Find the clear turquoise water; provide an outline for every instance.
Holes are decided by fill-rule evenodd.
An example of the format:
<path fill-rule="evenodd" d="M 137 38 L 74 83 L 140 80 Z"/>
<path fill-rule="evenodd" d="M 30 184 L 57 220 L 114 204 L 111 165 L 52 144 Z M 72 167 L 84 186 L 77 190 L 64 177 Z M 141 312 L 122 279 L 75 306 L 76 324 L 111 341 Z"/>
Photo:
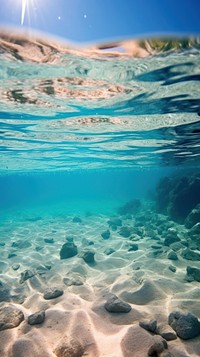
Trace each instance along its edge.
<path fill-rule="evenodd" d="M 59 341 L 66 335 L 76 341 L 82 341 L 86 354 L 92 356 L 111 356 L 111 346 L 113 356 L 136 356 L 147 355 L 150 344 L 155 342 L 151 333 L 148 338 L 150 342 L 141 343 L 143 333 L 138 321 L 158 319 L 158 324 L 166 326 L 169 313 L 177 309 L 192 313 L 199 318 L 199 305 L 200 243 L 199 237 L 200 191 L 200 57 L 199 46 L 171 47 L 167 50 L 145 52 L 147 57 L 139 58 L 122 53 L 112 53 L 66 49 L 38 40 L 1 35 L 0 42 L 0 307 L 13 304 L 25 312 L 25 320 L 11 332 L 5 328 L 3 341 L 0 345 L 0 356 L 11 357 L 22 356 L 53 356 Z M 171 356 L 199 356 L 200 342 L 198 337 L 189 341 L 178 339 L 167 344 Z M 131 304 L 133 309 L 127 317 L 121 313 L 114 316 L 104 308 L 106 300 L 112 293 Z M 28 315 L 40 310 L 45 310 L 46 320 L 38 327 L 28 325 Z M 63 295 L 50 301 L 45 300 L 44 291 L 61 288 Z M 188 266 L 198 270 L 195 277 L 188 272 Z M 0 320 L 0 331 L 5 323 Z M 98 344 L 99 353 L 94 352 Z"/>
<path fill-rule="evenodd" d="M 5 39 L 2 34 L 0 61 L 1 100 L 0 115 L 0 152 L 1 211 L 24 205 L 34 206 L 38 201 L 39 205 L 65 205 L 65 201 L 82 210 L 83 206 L 82 202 L 91 201 L 95 205 L 105 207 L 124 201 L 131 197 L 148 195 L 153 190 L 158 179 L 169 171 L 189 169 L 196 171 L 199 167 L 199 117 L 200 113 L 199 82 L 200 77 L 199 68 L 200 60 L 198 46 L 180 50 L 172 50 L 140 58 L 121 55 L 101 54 L 92 55 L 61 51 L 46 44 L 27 40 Z"/>

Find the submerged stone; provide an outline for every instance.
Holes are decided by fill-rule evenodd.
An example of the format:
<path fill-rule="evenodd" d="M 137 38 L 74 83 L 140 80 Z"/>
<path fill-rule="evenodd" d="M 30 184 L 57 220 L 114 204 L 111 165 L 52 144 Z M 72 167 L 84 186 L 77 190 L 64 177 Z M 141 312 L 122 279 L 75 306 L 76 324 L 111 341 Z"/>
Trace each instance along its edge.
<path fill-rule="evenodd" d="M 82 251 L 79 256 L 81 258 L 88 264 L 93 264 L 95 262 L 94 257 L 95 254 L 94 251 L 90 250 L 84 250 L 86 251 Z"/>
<path fill-rule="evenodd" d="M 168 326 L 160 326 L 158 327 L 156 332 L 162 337 L 166 340 L 169 341 L 177 339 L 177 336 L 175 332 L 174 331 L 171 326 L 167 325 Z"/>
<path fill-rule="evenodd" d="M 17 254 L 15 253 L 9 253 L 8 255 L 8 259 L 12 258 L 17 256 Z"/>
<path fill-rule="evenodd" d="M 9 287 L 5 284 L 1 283 L 0 286 L 0 302 L 9 302 L 11 299 L 10 291 Z"/>
<path fill-rule="evenodd" d="M 110 238 L 110 232 L 111 231 L 108 230 L 104 231 L 101 235 L 104 240 L 106 240 Z"/>
<path fill-rule="evenodd" d="M 159 356 L 162 352 L 168 348 L 168 346 L 166 340 L 161 338 L 160 336 L 156 336 L 155 338 L 154 336 L 154 341 L 152 345 L 150 347 L 148 351 L 148 356 Z"/>
<path fill-rule="evenodd" d="M 187 249 L 183 250 L 182 255 L 183 258 L 189 260 L 196 261 L 200 261 L 200 254 L 197 252 L 195 252 L 189 249 L 189 248 L 185 248 Z"/>
<path fill-rule="evenodd" d="M 27 280 L 33 277 L 35 274 L 32 270 L 25 270 L 25 271 L 21 273 L 20 283 L 22 284 L 23 283 Z"/>
<path fill-rule="evenodd" d="M 200 223 L 197 223 L 189 230 L 188 235 L 193 238 L 193 237 L 195 238 L 200 236 Z"/>
<path fill-rule="evenodd" d="M 20 264 L 16 264 L 18 263 L 12 265 L 12 269 L 15 271 L 19 269 L 20 268 Z"/>
<path fill-rule="evenodd" d="M 61 248 L 60 253 L 60 259 L 66 259 L 74 256 L 77 255 L 78 251 L 77 246 L 72 242 L 67 242 L 66 244 L 65 242 Z"/>
<path fill-rule="evenodd" d="M 31 243 L 27 240 L 19 240 L 14 242 L 13 242 L 11 246 L 12 247 L 20 249 L 23 249 L 31 247 Z"/>
<path fill-rule="evenodd" d="M 151 332 L 155 332 L 157 328 L 157 320 L 143 320 L 145 321 L 140 321 L 139 323 L 140 327 L 144 328 L 146 330 Z"/>
<path fill-rule="evenodd" d="M 46 290 L 46 291 L 43 296 L 45 300 L 48 300 L 56 298 L 63 295 L 63 293 L 64 293 L 62 289 L 54 288 L 53 288 Z"/>
<path fill-rule="evenodd" d="M 116 251 L 112 248 L 110 247 L 106 249 L 104 253 L 107 255 L 110 255 Z"/>
<path fill-rule="evenodd" d="M 45 238 L 44 241 L 46 243 L 53 244 L 54 243 L 54 239 L 52 238 Z"/>
<path fill-rule="evenodd" d="M 167 258 L 170 260 L 178 260 L 178 257 L 176 253 L 172 251 L 170 253 L 169 251 Z"/>
<path fill-rule="evenodd" d="M 115 295 L 111 297 L 107 300 L 107 301 L 104 306 L 107 311 L 113 313 L 127 313 L 132 309 L 130 305 L 127 303 L 121 300 L 116 296 Z"/>
<path fill-rule="evenodd" d="M 200 282 L 200 269 L 198 268 L 193 267 L 189 266 L 188 265 L 186 270 L 187 272 L 187 276 L 189 279 L 189 281 L 193 281 L 194 280 L 198 282 Z"/>
<path fill-rule="evenodd" d="M 17 308 L 13 305 L 9 305 L 9 306 L 0 307 L 0 331 L 17 327 L 24 319 L 24 315 L 22 311 Z"/>
<path fill-rule="evenodd" d="M 137 251 L 138 249 L 138 244 L 131 243 L 129 248 L 128 249 L 129 253 L 131 251 Z"/>
<path fill-rule="evenodd" d="M 108 224 L 110 227 L 117 226 L 115 227 L 122 226 L 122 220 L 119 218 L 113 218 L 108 221 Z"/>
<path fill-rule="evenodd" d="M 45 311 L 41 311 L 37 312 L 33 314 L 28 317 L 28 324 L 30 325 L 34 325 L 43 323 L 45 319 Z"/>
<path fill-rule="evenodd" d="M 175 330 L 178 336 L 182 339 L 186 340 L 194 338 L 200 335 L 200 323 L 196 316 L 190 313 L 185 314 L 179 311 L 174 311 L 169 315 L 168 320 L 168 322 L 171 327 Z"/>
<path fill-rule="evenodd" d="M 81 223 L 82 221 L 80 217 L 76 216 L 75 216 L 72 221 L 75 223 Z"/>
<path fill-rule="evenodd" d="M 123 226 L 119 231 L 119 235 L 124 236 L 122 237 L 127 238 L 131 236 L 132 232 L 131 228 L 127 226 Z"/>
<path fill-rule="evenodd" d="M 172 265 L 169 265 L 168 269 L 169 267 L 169 271 L 170 270 L 175 273 L 176 271 L 176 267 Z"/>
<path fill-rule="evenodd" d="M 186 228 L 190 229 L 191 228 L 196 224 L 200 222 L 200 204 L 199 204 L 190 212 L 185 221 L 185 224 Z"/>
<path fill-rule="evenodd" d="M 172 237 L 174 236 L 167 236 L 164 240 L 164 244 L 165 246 L 169 246 L 174 243 L 177 242 L 181 241 L 180 240 L 180 238 L 176 236 Z"/>

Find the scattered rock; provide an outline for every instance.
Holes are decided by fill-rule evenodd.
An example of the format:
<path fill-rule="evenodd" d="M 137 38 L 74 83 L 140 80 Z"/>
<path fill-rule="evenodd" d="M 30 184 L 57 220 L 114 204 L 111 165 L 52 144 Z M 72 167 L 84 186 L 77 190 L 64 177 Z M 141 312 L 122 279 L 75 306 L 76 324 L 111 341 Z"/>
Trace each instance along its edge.
<path fill-rule="evenodd" d="M 48 270 L 49 272 L 49 269 L 44 265 L 40 265 L 36 268 L 37 274 L 38 274 L 42 276 L 43 275 L 47 273 Z"/>
<path fill-rule="evenodd" d="M 17 256 L 17 254 L 15 253 L 9 253 L 8 255 L 8 259 L 12 258 Z"/>
<path fill-rule="evenodd" d="M 155 338 L 154 336 L 154 341 L 155 341 L 151 346 L 148 351 L 148 356 L 156 356 L 158 355 L 168 348 L 168 347 L 167 343 L 165 339 L 161 339 L 160 337 L 156 336 Z"/>
<path fill-rule="evenodd" d="M 169 267 L 169 271 L 170 270 L 175 273 L 176 271 L 176 267 L 172 265 L 169 265 L 168 269 Z"/>
<path fill-rule="evenodd" d="M 199 204 L 190 212 L 185 221 L 185 224 L 186 228 L 190 229 L 191 228 L 195 225 L 200 222 L 200 204 Z"/>
<path fill-rule="evenodd" d="M 172 251 L 170 253 L 169 251 L 167 258 L 170 260 L 178 260 L 178 257 L 176 253 Z"/>
<path fill-rule="evenodd" d="M 35 249 L 37 251 L 39 251 L 43 249 L 43 246 L 36 246 Z"/>
<path fill-rule="evenodd" d="M 84 250 L 80 253 L 79 257 L 83 259 L 87 264 L 93 264 L 95 262 L 94 257 L 95 254 L 94 251 L 90 250 Z"/>
<path fill-rule="evenodd" d="M 46 243 L 53 244 L 54 243 L 54 239 L 52 238 L 45 238 L 44 241 Z"/>
<path fill-rule="evenodd" d="M 137 251 L 138 249 L 138 244 L 131 243 L 129 249 L 128 247 L 128 251 Z"/>
<path fill-rule="evenodd" d="M 189 260 L 196 261 L 200 261 L 200 253 L 192 251 L 191 249 L 187 248 L 183 250 L 181 255 L 182 255 L 183 258 Z"/>
<path fill-rule="evenodd" d="M 122 215 L 131 214 L 135 214 L 140 209 L 141 205 L 141 203 L 139 199 L 134 199 L 128 202 L 124 205 L 118 209 L 119 214 Z"/>
<path fill-rule="evenodd" d="M 167 236 L 164 240 L 164 246 L 169 246 L 174 243 L 177 242 L 181 241 L 180 240 L 180 238 L 178 237 Z"/>
<path fill-rule="evenodd" d="M 188 235 L 193 238 L 194 237 L 195 239 L 197 235 L 198 238 L 200 235 L 200 223 L 196 223 L 188 232 Z"/>
<path fill-rule="evenodd" d="M 9 305 L 9 306 L 0 307 L 0 331 L 7 329 L 10 329 L 16 327 L 24 320 L 24 316 L 23 312 L 14 306 L 13 305 Z"/>
<path fill-rule="evenodd" d="M 197 317 L 190 313 L 185 314 L 179 311 L 174 311 L 169 315 L 168 320 L 168 322 L 171 327 L 175 330 L 178 336 L 182 339 L 186 340 L 194 338 L 200 335 L 200 323 L 197 318 Z"/>
<path fill-rule="evenodd" d="M 75 216 L 72 221 L 75 223 L 81 223 L 82 221 L 80 217 L 76 216 Z"/>
<path fill-rule="evenodd" d="M 200 282 L 200 269 L 198 268 L 193 267 L 189 266 L 187 266 L 187 270 L 186 268 L 188 279 L 189 277 L 189 281 L 194 281 L 194 280 L 198 282 Z"/>
<path fill-rule="evenodd" d="M 122 220 L 118 218 L 113 218 L 109 220 L 108 223 L 109 227 L 111 227 L 112 229 L 113 226 L 116 227 L 122 226 Z"/>
<path fill-rule="evenodd" d="M 168 325 L 166 326 L 160 326 L 158 327 L 156 332 L 162 337 L 166 340 L 169 341 L 177 339 L 177 336 L 173 329 Z"/>
<path fill-rule="evenodd" d="M 13 242 L 11 246 L 12 247 L 20 249 L 23 249 L 31 247 L 31 245 L 30 241 L 26 240 L 20 240 Z"/>
<path fill-rule="evenodd" d="M 127 226 L 125 226 L 121 227 L 121 229 L 119 230 L 119 234 L 124 237 L 127 238 L 131 236 L 132 232 L 131 228 Z"/>
<path fill-rule="evenodd" d="M 0 246 L 2 247 L 6 245 L 5 244 L 4 242 L 0 242 Z"/>
<path fill-rule="evenodd" d="M 34 325 L 43 323 L 45 319 L 45 311 L 41 311 L 37 312 L 33 314 L 28 317 L 28 324 L 30 325 Z"/>
<path fill-rule="evenodd" d="M 58 357 L 82 357 L 84 354 L 84 349 L 79 341 L 66 336 L 66 337 L 62 339 L 54 351 L 55 355 Z"/>
<path fill-rule="evenodd" d="M 170 249 L 171 249 L 176 252 L 180 251 L 180 250 L 185 248 L 185 244 L 182 244 L 182 241 L 178 241 L 180 242 L 177 242 L 170 244 Z"/>
<path fill-rule="evenodd" d="M 8 285 L 1 282 L 0 283 L 0 302 L 9 302 L 11 300 L 10 289 Z"/>
<path fill-rule="evenodd" d="M 56 288 L 52 288 L 47 290 L 46 291 L 43 296 L 45 300 L 48 300 L 56 298 L 62 296 L 64 292 L 62 291 L 64 290 Z"/>
<path fill-rule="evenodd" d="M 110 247 L 111 248 L 106 248 L 105 252 L 103 252 L 107 255 L 110 255 L 116 251 L 114 249 Z"/>
<path fill-rule="evenodd" d="M 66 259 L 74 256 L 77 255 L 78 252 L 77 247 L 74 243 L 75 242 L 71 242 L 67 241 L 69 242 L 64 243 L 62 247 L 61 246 L 60 255 L 60 259 Z"/>
<path fill-rule="evenodd" d="M 21 273 L 20 283 L 22 284 L 23 283 L 27 280 L 33 277 L 35 274 L 32 270 L 25 270 L 25 271 Z"/>
<path fill-rule="evenodd" d="M 101 235 L 104 240 L 106 240 L 110 238 L 110 232 L 111 231 L 108 230 L 104 231 Z"/>
<path fill-rule="evenodd" d="M 145 321 L 141 321 L 140 320 L 139 325 L 146 330 L 154 333 L 156 331 L 157 327 L 157 320 L 153 320 L 147 321 L 149 320 L 143 320 Z"/>
<path fill-rule="evenodd" d="M 154 249 L 160 249 L 162 247 L 159 245 L 151 245 L 151 248 Z"/>
<path fill-rule="evenodd" d="M 107 300 L 107 301 L 104 306 L 107 311 L 113 313 L 127 313 L 132 309 L 130 305 L 127 303 L 121 300 L 116 296 L 115 295 L 111 297 Z"/>
<path fill-rule="evenodd" d="M 19 269 L 20 268 L 20 264 L 17 263 L 12 265 L 12 269 L 15 271 Z"/>

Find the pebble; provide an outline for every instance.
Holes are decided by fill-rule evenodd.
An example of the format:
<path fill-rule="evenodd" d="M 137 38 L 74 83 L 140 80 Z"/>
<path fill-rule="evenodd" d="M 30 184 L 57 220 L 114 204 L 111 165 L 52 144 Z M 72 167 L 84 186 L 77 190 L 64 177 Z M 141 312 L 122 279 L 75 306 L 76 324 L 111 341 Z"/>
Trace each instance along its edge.
<path fill-rule="evenodd" d="M 178 260 L 178 258 L 177 254 L 173 251 L 171 251 L 170 253 L 169 251 L 167 258 L 170 260 Z"/>
<path fill-rule="evenodd" d="M 14 306 L 12 305 L 8 305 L 10 306 L 4 306 L 0 308 L 0 331 L 7 329 L 10 329 L 19 326 L 20 323 L 24 320 L 24 316 L 23 312 Z"/>
<path fill-rule="evenodd" d="M 95 262 L 94 257 L 95 254 L 94 251 L 88 250 L 84 251 L 82 251 L 79 256 L 81 258 L 88 264 L 93 264 Z"/>
<path fill-rule="evenodd" d="M 16 264 L 18 263 L 12 265 L 12 269 L 15 271 L 19 269 L 20 268 L 20 264 Z"/>
<path fill-rule="evenodd" d="M 156 356 L 161 353 L 166 349 L 168 348 L 168 346 L 166 340 L 158 338 L 159 337 L 155 337 L 154 339 L 155 341 L 150 347 L 148 351 L 148 355 L 151 356 Z"/>
<path fill-rule="evenodd" d="M 52 238 L 45 238 L 44 241 L 46 243 L 53 244 L 54 243 L 54 239 Z"/>
<path fill-rule="evenodd" d="M 132 309 L 130 305 L 127 303 L 121 300 L 116 296 L 115 295 L 111 297 L 107 300 L 107 301 L 104 306 L 107 311 L 113 313 L 128 313 Z"/>
<path fill-rule="evenodd" d="M 144 328 L 146 330 L 151 332 L 155 332 L 157 328 L 157 320 L 153 320 L 147 321 L 149 320 L 143 320 L 145 321 L 140 321 L 139 323 L 140 327 Z"/>
<path fill-rule="evenodd" d="M 180 338 L 186 340 L 191 339 L 200 335 L 200 323 L 197 317 L 190 313 L 185 314 L 179 311 L 174 311 L 169 314 L 168 318 L 168 322 L 169 324 L 177 334 Z"/>
<path fill-rule="evenodd" d="M 169 265 L 168 269 L 175 273 L 176 271 L 176 267 L 172 265 Z"/>
<path fill-rule="evenodd" d="M 45 311 L 41 311 L 37 312 L 33 314 L 28 317 L 28 324 L 30 325 L 34 325 L 43 323 L 45 319 Z"/>
<path fill-rule="evenodd" d="M 63 293 L 64 293 L 62 289 L 54 288 L 50 288 L 52 289 L 49 289 L 45 292 L 43 296 L 45 300 L 48 300 L 56 298 L 63 295 Z"/>
<path fill-rule="evenodd" d="M 25 270 L 25 271 L 21 273 L 20 283 L 22 284 L 23 283 L 27 280 L 33 277 L 35 274 L 32 270 Z"/>
<path fill-rule="evenodd" d="M 110 232 L 111 231 L 108 230 L 104 231 L 101 235 L 104 240 L 106 240 L 110 238 Z"/>

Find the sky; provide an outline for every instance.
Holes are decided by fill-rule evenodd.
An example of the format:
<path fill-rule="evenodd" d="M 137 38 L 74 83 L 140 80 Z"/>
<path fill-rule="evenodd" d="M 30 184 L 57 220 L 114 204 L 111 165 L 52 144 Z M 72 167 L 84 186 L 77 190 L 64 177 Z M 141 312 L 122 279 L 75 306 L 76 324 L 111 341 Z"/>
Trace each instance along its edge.
<path fill-rule="evenodd" d="M 9 26 L 16 26 L 23 29 L 27 28 L 43 32 L 58 37 L 75 42 L 83 43 L 146 36 L 163 34 L 193 35 L 200 34 L 200 0 L 0 0 L 0 27 Z M 24 4 L 24 16 L 21 12 Z"/>

